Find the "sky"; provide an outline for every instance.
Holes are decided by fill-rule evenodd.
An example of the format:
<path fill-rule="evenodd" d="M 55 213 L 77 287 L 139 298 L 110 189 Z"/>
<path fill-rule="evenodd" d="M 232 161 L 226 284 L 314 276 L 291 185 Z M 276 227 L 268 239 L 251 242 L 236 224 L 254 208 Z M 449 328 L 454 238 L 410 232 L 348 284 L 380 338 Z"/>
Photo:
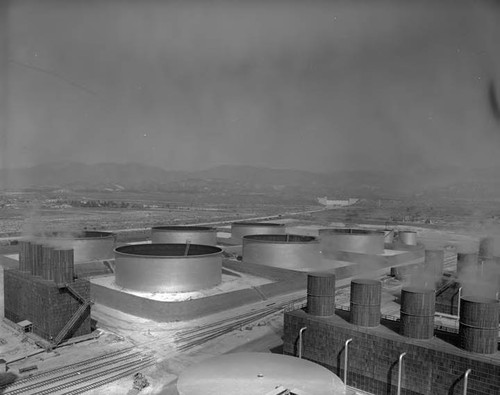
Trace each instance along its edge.
<path fill-rule="evenodd" d="M 103 162 L 136 162 L 174 170 L 199 170 L 223 164 L 237 164 L 327 172 L 342 170 L 408 170 L 441 166 L 469 168 L 500 166 L 500 124 L 498 106 L 500 91 L 500 4 L 493 1 L 436 1 L 388 0 L 366 1 L 219 0 L 153 1 L 0 0 L 0 167 L 23 167 L 54 161 Z"/>

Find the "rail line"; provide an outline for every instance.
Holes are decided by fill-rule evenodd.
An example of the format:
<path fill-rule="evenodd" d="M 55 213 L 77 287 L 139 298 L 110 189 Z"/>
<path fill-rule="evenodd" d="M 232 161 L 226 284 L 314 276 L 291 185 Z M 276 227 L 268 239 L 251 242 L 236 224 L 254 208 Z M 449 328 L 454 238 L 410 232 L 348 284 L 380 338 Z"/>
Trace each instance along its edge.
<path fill-rule="evenodd" d="M 72 395 L 81 394 L 102 386 L 106 385 L 112 382 L 130 375 L 135 372 L 139 369 L 148 367 L 154 364 L 155 362 L 153 359 L 152 361 L 148 361 L 136 366 L 135 367 L 121 372 L 112 376 L 87 385 L 63 394 L 61 395 Z"/>
<path fill-rule="evenodd" d="M 119 350 L 106 354 L 91 358 L 68 365 L 43 372 L 16 380 L 15 382 L 5 385 L 0 386 L 0 390 L 9 389 L 9 390 L 14 387 L 17 387 L 26 383 L 38 380 L 41 378 L 46 377 L 64 372 L 72 369 L 76 370 L 83 366 L 88 365 L 124 354 L 133 350 L 134 347 L 128 347 L 123 349 Z"/>
<path fill-rule="evenodd" d="M 82 384 L 87 384 L 68 392 L 71 393 L 80 393 L 88 391 L 93 388 L 100 386 L 105 385 L 114 381 L 118 378 L 124 377 L 145 367 L 153 365 L 155 361 L 151 356 L 140 362 L 136 361 L 110 368 L 104 371 L 100 371 L 88 376 L 82 377 L 78 377 L 68 382 L 59 384 L 55 381 L 51 387 L 36 392 L 32 392 L 32 395 L 51 395 Z M 103 376 L 112 375 L 109 377 L 99 380 L 99 386 L 96 382 L 90 384 L 89 381 L 101 378 Z"/>
<path fill-rule="evenodd" d="M 288 306 L 292 306 L 304 303 L 305 297 L 301 297 L 295 299 L 283 301 L 267 305 L 265 307 L 232 317 L 220 320 L 207 325 L 179 332 L 174 337 L 174 341 L 177 345 L 177 351 L 185 351 L 205 343 L 218 337 L 222 336 L 240 328 L 245 325 L 248 325 L 262 319 L 285 310 Z"/>
<path fill-rule="evenodd" d="M 26 385 L 20 388 L 6 391 L 5 394 L 18 394 L 27 391 L 35 390 L 43 386 L 49 385 L 56 381 L 60 381 L 70 379 L 75 376 L 75 374 L 79 375 L 89 373 L 96 370 L 108 367 L 124 362 L 131 360 L 137 361 L 137 360 L 141 361 L 146 357 L 142 356 L 142 353 L 138 352 L 133 354 L 127 355 L 110 361 L 106 361 L 95 365 L 85 367 L 53 377 L 45 378 L 44 380 L 35 382 L 35 383 Z"/>

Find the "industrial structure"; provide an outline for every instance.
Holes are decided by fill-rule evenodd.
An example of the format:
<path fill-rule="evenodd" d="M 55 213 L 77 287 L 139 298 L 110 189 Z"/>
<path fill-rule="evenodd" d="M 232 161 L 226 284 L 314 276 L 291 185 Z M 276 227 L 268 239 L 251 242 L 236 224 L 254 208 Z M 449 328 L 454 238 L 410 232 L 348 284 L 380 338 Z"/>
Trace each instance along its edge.
<path fill-rule="evenodd" d="M 324 206 L 331 207 L 335 207 L 335 206 L 339 207 L 343 207 L 350 206 L 358 202 L 360 200 L 357 198 L 352 198 L 341 200 L 330 200 L 326 197 L 318 197 L 317 199 L 318 203 Z"/>
<path fill-rule="evenodd" d="M 170 225 L 168 226 L 156 226 L 151 228 L 151 242 L 154 244 L 164 243 L 165 244 L 180 244 L 189 242 L 193 244 L 208 245 L 217 245 L 217 236 L 215 228 L 206 226 L 186 226 L 178 225 L 174 226 Z"/>
<path fill-rule="evenodd" d="M 319 241 L 316 237 L 291 234 L 264 234 L 260 235 L 248 235 L 243 237 L 243 242 L 242 257 L 243 263 L 251 263 L 283 268 L 293 270 L 308 271 L 317 270 L 322 266 L 322 262 Z"/>
<path fill-rule="evenodd" d="M 20 241 L 19 269 L 8 269 L 4 271 L 4 306 L 5 318 L 15 323 L 21 323 L 22 327 L 49 342 L 47 347 L 55 347 L 67 338 L 87 334 L 91 332 L 90 307 L 93 302 L 90 299 L 90 283 L 86 280 L 75 278 L 74 271 L 73 249 L 59 249 L 49 246 Z"/>
<path fill-rule="evenodd" d="M 409 285 L 404 285 L 399 296 L 400 310 L 398 316 L 386 316 L 381 314 L 381 282 L 374 279 L 355 278 L 351 280 L 350 306 L 346 309 L 335 308 L 335 277 L 326 273 L 309 273 L 307 284 L 307 304 L 306 308 L 285 313 L 284 332 L 284 350 L 286 354 L 299 356 L 320 364 L 344 377 L 345 384 L 373 393 L 438 394 L 460 393 L 475 394 L 497 394 L 500 387 L 500 365 L 499 336 L 500 304 L 497 297 L 482 297 L 461 293 L 455 288 L 454 293 L 448 292 L 465 271 L 473 267 L 481 267 L 474 259 L 481 255 L 487 259 L 492 260 L 491 243 L 482 243 L 481 251 L 460 256 L 457 269 L 461 274 L 443 277 L 443 250 L 427 250 L 424 262 L 418 265 L 418 270 L 406 272 Z M 434 314 L 446 304 L 445 295 L 452 298 L 447 302 L 456 308 L 444 316 L 457 325 L 444 326 L 436 322 Z M 495 277 L 496 292 L 500 291 L 500 284 Z"/>
<path fill-rule="evenodd" d="M 142 292 L 178 292 L 195 291 L 215 286 L 221 282 L 222 262 L 222 249 L 214 246 L 185 243 L 187 244 L 143 244 L 123 246 L 115 249 L 115 268 L 116 284 L 121 287 Z"/>
<path fill-rule="evenodd" d="M 407 245 L 413 246 L 417 245 L 417 233 L 414 231 L 404 230 L 400 230 L 398 233 L 398 238 L 400 243 Z"/>
<path fill-rule="evenodd" d="M 151 228 L 151 243 L 131 244 L 115 248 L 111 260 L 108 254 L 109 243 L 115 244 L 114 234 L 104 232 L 85 232 L 72 238 L 54 234 L 50 245 L 22 240 L 19 244 L 19 268 L 6 270 L 4 275 L 5 316 L 25 331 L 31 331 L 47 341 L 47 348 L 54 347 L 70 337 L 90 333 L 90 296 L 102 305 L 159 322 L 169 322 L 196 318 L 254 303 L 267 303 L 265 308 L 234 318 L 241 326 L 284 309 L 284 356 L 239 355 L 213 360 L 187 370 L 178 380 L 179 393 L 187 395 L 207 393 L 207 381 L 223 375 L 210 389 L 214 394 L 256 392 L 248 383 L 258 383 L 269 393 L 317 393 L 313 382 L 322 383 L 318 393 L 342 394 L 347 385 L 374 393 L 449 394 L 468 388 L 468 394 L 488 394 L 500 387 L 500 357 L 498 343 L 500 273 L 492 238 L 481 239 L 479 251 L 457 253 L 457 273 L 444 272 L 450 253 L 441 249 L 425 249 L 413 231 L 318 228 L 318 237 L 287 232 L 284 224 L 240 222 L 232 224 L 232 240 L 242 244 L 227 247 L 233 251 L 241 249 L 241 261 L 217 246 L 216 228 L 200 226 L 159 226 Z M 199 345 L 201 340 L 235 330 L 234 322 L 229 319 L 219 327 L 187 331 L 176 336 L 181 351 Z M 396 298 L 399 308 L 395 315 L 383 314 L 384 302 L 388 297 L 379 273 L 389 272 L 403 282 Z M 106 274 L 109 284 L 95 279 L 83 280 L 74 269 L 93 260 L 101 261 L 106 256 L 112 271 Z M 52 242 L 68 239 L 87 254 L 76 266 L 73 250 Z M 225 282 L 245 277 L 260 281 L 250 285 L 225 287 Z M 291 302 L 267 300 L 297 292 L 305 293 Z M 339 306 L 337 292 L 340 288 L 350 290 L 349 300 Z M 456 323 L 450 327 L 436 322 L 437 313 Z M 471 291 L 478 284 L 485 295 L 475 295 Z M 295 372 L 307 372 L 308 380 Z"/>
<path fill-rule="evenodd" d="M 345 228 L 336 229 L 321 229 L 319 232 L 321 243 L 321 250 L 327 254 L 333 253 L 340 251 L 374 255 L 379 255 L 384 253 L 384 241 L 385 233 L 382 231 L 359 229 Z"/>
<path fill-rule="evenodd" d="M 72 249 L 74 252 L 74 260 L 75 264 L 109 259 L 113 259 L 113 253 L 116 237 L 113 233 L 100 231 L 87 231 L 69 232 L 57 231 L 53 232 L 40 233 L 27 237 L 27 240 L 37 244 L 41 244 L 61 249 Z"/>
<path fill-rule="evenodd" d="M 269 234 L 286 234 L 286 228 L 284 224 L 277 223 L 263 222 L 233 222 L 231 225 L 231 244 L 241 244 L 244 236 L 252 235 Z"/>

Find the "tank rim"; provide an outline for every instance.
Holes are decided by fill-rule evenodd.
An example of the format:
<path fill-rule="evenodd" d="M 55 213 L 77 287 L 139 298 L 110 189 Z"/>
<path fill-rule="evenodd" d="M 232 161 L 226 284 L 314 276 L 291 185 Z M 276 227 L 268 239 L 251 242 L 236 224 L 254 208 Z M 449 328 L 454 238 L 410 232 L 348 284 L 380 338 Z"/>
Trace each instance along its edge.
<path fill-rule="evenodd" d="M 319 243 L 319 239 L 317 237 L 294 234 L 253 234 L 251 235 L 247 235 L 243 236 L 243 240 L 251 240 L 255 242 L 261 243 L 276 244 L 314 244 Z M 300 238 L 303 240 L 286 240 L 287 236 L 294 238 Z M 284 240 L 265 240 L 268 238 L 281 238 Z"/>
<path fill-rule="evenodd" d="M 85 230 L 83 231 L 69 232 L 57 231 L 53 231 L 46 233 L 36 233 L 31 236 L 40 239 L 46 239 L 77 240 L 98 240 L 115 237 L 115 233 L 103 231 L 89 231 Z M 74 232 L 75 236 L 70 235 Z"/>
<path fill-rule="evenodd" d="M 333 234 L 348 235 L 355 236 L 376 235 L 380 235 L 385 236 L 385 232 L 377 230 L 369 229 L 344 228 L 324 228 L 319 230 L 319 233 L 329 234 Z"/>
<path fill-rule="evenodd" d="M 495 304 L 500 302 L 497 299 L 490 297 L 475 296 L 471 295 L 466 295 L 468 296 L 462 296 L 461 299 L 464 303 L 465 302 L 480 304 Z"/>
<path fill-rule="evenodd" d="M 185 256 L 183 255 L 151 254 L 147 254 L 136 252 L 128 252 L 125 250 L 131 250 L 143 248 L 147 249 L 151 248 L 152 249 L 156 246 L 177 246 L 181 250 L 187 245 L 183 243 L 145 243 L 143 244 L 138 244 L 121 246 L 114 249 L 115 256 L 116 255 L 127 257 L 139 257 L 142 259 L 146 258 L 157 259 L 159 258 L 164 259 L 187 259 L 199 257 L 204 257 L 222 255 L 223 249 L 215 246 L 196 244 L 190 244 L 190 248 L 200 248 L 205 249 L 210 252 L 205 253 L 193 254 Z"/>
<path fill-rule="evenodd" d="M 167 232 L 174 231 L 180 231 L 201 232 L 205 231 L 210 232 L 217 230 L 214 227 L 189 225 L 161 225 L 159 226 L 154 226 L 150 229 L 152 230 L 163 231 Z"/>
<path fill-rule="evenodd" d="M 435 293 L 435 289 L 433 288 L 427 288 L 423 287 L 413 286 L 410 285 L 402 288 L 401 291 L 402 292 L 404 291 L 408 293 L 415 293 L 422 294 Z"/>
<path fill-rule="evenodd" d="M 269 227 L 285 227 L 285 224 L 278 223 L 252 222 L 234 222 L 230 225 L 235 226 L 250 226 Z"/>
<path fill-rule="evenodd" d="M 354 278 L 356 279 L 352 279 L 351 282 L 352 283 L 363 285 L 377 285 L 381 284 L 380 280 L 365 278 Z"/>

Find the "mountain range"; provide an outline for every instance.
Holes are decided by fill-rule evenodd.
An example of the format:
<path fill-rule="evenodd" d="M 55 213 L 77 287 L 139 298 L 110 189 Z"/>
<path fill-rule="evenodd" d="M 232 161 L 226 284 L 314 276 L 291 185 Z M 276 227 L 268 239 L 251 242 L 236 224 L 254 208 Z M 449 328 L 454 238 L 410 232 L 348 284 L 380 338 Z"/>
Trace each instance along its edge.
<path fill-rule="evenodd" d="M 134 163 L 119 164 L 113 163 L 87 164 L 72 162 L 53 162 L 26 168 L 0 169 L 0 190 L 13 190 L 31 188 L 62 188 L 78 190 L 86 189 L 129 190 L 173 190 L 181 188 L 204 189 L 214 186 L 245 191 L 308 191 L 319 196 L 326 193 L 330 196 L 385 196 L 395 194 L 457 194 L 461 197 L 468 197 L 473 194 L 495 198 L 500 196 L 500 169 L 493 168 L 464 171 L 453 167 L 434 169 L 419 169 L 411 172 L 391 173 L 376 171 L 333 171 L 329 173 L 318 173 L 306 171 L 285 169 L 272 169 L 261 167 L 234 165 L 224 165 L 201 171 L 171 171 L 156 167 Z"/>

